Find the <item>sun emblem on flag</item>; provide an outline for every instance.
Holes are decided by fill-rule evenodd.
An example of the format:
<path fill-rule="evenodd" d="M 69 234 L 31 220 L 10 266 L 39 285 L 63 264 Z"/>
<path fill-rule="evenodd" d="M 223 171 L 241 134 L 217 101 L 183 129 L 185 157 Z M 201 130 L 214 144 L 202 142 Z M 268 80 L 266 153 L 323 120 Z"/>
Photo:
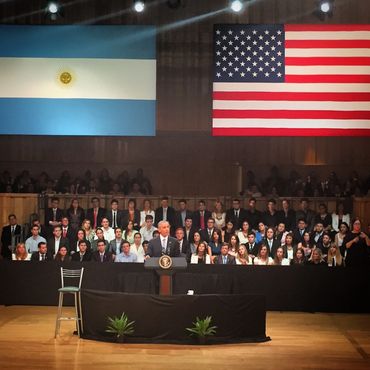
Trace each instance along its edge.
<path fill-rule="evenodd" d="M 65 88 L 70 88 L 76 81 L 76 75 L 73 70 L 67 67 L 60 67 L 62 68 L 58 69 L 55 77 L 57 82 L 60 87 Z"/>
<path fill-rule="evenodd" d="M 69 72 L 65 71 L 61 73 L 59 78 L 62 83 L 65 84 L 69 84 L 72 80 L 72 76 Z"/>

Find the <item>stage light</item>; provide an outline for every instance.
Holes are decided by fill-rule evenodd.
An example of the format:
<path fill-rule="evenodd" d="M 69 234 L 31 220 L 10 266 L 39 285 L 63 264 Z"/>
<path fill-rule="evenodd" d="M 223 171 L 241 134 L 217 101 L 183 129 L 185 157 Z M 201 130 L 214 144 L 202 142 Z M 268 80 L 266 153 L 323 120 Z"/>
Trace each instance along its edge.
<path fill-rule="evenodd" d="M 233 0 L 232 2 L 231 0 L 230 6 L 231 10 L 235 12 L 240 12 L 243 8 L 243 2 L 240 0 Z"/>
<path fill-rule="evenodd" d="M 47 11 L 52 14 L 54 14 L 58 13 L 59 9 L 59 5 L 58 4 L 54 2 L 50 2 L 47 6 Z"/>
<path fill-rule="evenodd" d="M 144 11 L 145 7 L 145 5 L 144 1 L 136 1 L 138 0 L 134 1 L 134 8 L 136 12 L 140 13 Z"/>
<path fill-rule="evenodd" d="M 50 1 L 52 2 L 48 2 L 45 8 L 45 17 L 53 21 L 57 21 L 56 20 L 64 15 L 63 8 L 60 2 L 54 1 Z"/>
<path fill-rule="evenodd" d="M 320 10 L 324 13 L 328 13 L 331 9 L 331 4 L 327 1 L 323 1 L 320 5 Z"/>

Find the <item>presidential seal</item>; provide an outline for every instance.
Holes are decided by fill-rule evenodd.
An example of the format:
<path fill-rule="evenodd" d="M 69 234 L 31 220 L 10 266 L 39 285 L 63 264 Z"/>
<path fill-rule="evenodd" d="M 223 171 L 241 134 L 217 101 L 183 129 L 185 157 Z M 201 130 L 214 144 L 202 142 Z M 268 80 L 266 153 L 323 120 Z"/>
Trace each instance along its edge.
<path fill-rule="evenodd" d="M 60 74 L 59 79 L 62 83 L 66 85 L 70 83 L 71 83 L 72 79 L 72 77 L 71 73 L 70 73 L 66 71 L 65 71 Z"/>
<path fill-rule="evenodd" d="M 163 269 L 169 269 L 172 265 L 173 262 L 171 257 L 167 255 L 162 255 L 159 259 L 159 266 Z"/>

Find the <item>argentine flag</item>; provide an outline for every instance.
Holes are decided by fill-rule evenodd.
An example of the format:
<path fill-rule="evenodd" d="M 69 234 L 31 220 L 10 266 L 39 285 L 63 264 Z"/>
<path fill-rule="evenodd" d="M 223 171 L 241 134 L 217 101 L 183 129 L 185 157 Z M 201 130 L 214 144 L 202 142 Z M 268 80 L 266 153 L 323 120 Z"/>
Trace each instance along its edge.
<path fill-rule="evenodd" d="M 156 102 L 156 32 L 153 26 L 23 26 L 3 25 L 0 30 L 0 134 L 55 135 L 155 136 Z"/>

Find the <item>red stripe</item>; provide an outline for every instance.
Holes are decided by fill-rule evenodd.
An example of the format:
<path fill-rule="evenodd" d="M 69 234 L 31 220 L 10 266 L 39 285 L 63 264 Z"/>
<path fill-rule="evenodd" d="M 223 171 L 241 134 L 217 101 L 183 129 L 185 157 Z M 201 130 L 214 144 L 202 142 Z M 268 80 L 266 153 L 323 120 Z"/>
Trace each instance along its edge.
<path fill-rule="evenodd" d="M 298 48 L 302 49 L 313 48 L 323 48 L 327 49 L 334 48 L 370 48 L 370 40 L 285 40 L 285 48 Z"/>
<path fill-rule="evenodd" d="M 213 92 L 213 100 L 238 100 L 245 101 L 250 100 L 254 101 L 258 100 L 267 101 L 277 101 L 281 100 L 290 101 L 370 101 L 370 93 L 318 93 L 308 92 L 304 93 L 288 92 Z"/>
<path fill-rule="evenodd" d="M 366 83 L 370 83 L 370 75 L 285 75 L 285 83 L 359 83 L 363 84 Z"/>
<path fill-rule="evenodd" d="M 271 128 L 212 128 L 212 136 L 370 136 L 370 130 L 364 129 L 301 129 Z"/>
<path fill-rule="evenodd" d="M 333 25 L 327 24 L 322 25 L 318 24 L 287 24 L 283 27 L 285 27 L 285 31 L 323 31 L 321 32 L 330 31 L 370 31 L 370 24 L 342 24 L 344 25 L 336 24 Z"/>
<path fill-rule="evenodd" d="M 225 110 L 213 109 L 213 118 L 218 118 L 223 119 L 227 118 L 234 119 L 255 118 L 278 119 L 293 119 L 291 118 L 300 119 L 344 119 L 352 120 L 350 119 L 370 120 L 370 111 L 346 111 L 324 110 L 248 110 Z M 369 126 L 370 128 L 370 121 Z"/>
<path fill-rule="evenodd" d="M 285 57 L 285 65 L 298 65 L 302 66 L 315 65 L 332 65 L 336 66 L 341 65 L 370 65 L 370 57 Z"/>

